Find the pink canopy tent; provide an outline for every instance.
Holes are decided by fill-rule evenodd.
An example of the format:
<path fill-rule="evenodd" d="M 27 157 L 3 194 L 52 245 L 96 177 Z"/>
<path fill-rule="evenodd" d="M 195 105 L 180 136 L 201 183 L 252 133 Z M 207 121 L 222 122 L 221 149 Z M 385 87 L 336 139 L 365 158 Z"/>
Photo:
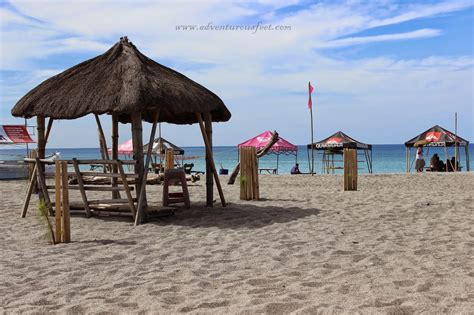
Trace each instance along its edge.
<path fill-rule="evenodd" d="M 273 145 L 269 151 L 271 153 L 277 155 L 277 169 L 278 171 L 279 159 L 279 155 L 282 154 L 288 154 L 286 155 L 295 154 L 297 162 L 297 157 L 298 147 L 295 145 L 280 137 L 279 137 L 278 141 Z M 255 147 L 257 151 L 264 148 L 271 140 L 273 133 L 270 131 L 266 131 L 238 145 L 238 148 L 242 147 L 249 146 Z"/>

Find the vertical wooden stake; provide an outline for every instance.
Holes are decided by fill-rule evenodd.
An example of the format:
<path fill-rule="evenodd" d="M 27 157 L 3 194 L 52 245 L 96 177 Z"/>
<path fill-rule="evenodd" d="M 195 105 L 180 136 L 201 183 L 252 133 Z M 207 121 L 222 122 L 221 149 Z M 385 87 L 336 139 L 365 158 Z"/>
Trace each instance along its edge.
<path fill-rule="evenodd" d="M 68 192 L 68 175 L 67 164 L 66 160 L 61 162 L 62 188 L 62 215 L 63 227 L 62 231 L 63 233 L 62 242 L 67 243 L 71 242 L 70 221 L 69 195 Z"/>
<path fill-rule="evenodd" d="M 206 206 L 213 207 L 213 188 L 214 184 L 213 177 L 212 168 L 210 164 L 210 157 L 206 150 Z M 211 155 L 213 154 L 212 149 L 212 117 L 209 111 L 204 114 L 205 129 L 207 137 L 209 141 Z"/>
<path fill-rule="evenodd" d="M 357 190 L 357 181 L 358 173 L 357 166 L 358 168 L 357 155 L 357 149 L 343 149 L 344 171 L 344 190 L 346 191 Z"/>
<path fill-rule="evenodd" d="M 61 201 L 62 193 L 62 174 L 61 176 L 62 171 L 61 162 L 57 159 L 55 162 L 55 240 L 60 244 L 62 237 L 62 227 L 61 229 L 62 223 L 62 199 Z"/>

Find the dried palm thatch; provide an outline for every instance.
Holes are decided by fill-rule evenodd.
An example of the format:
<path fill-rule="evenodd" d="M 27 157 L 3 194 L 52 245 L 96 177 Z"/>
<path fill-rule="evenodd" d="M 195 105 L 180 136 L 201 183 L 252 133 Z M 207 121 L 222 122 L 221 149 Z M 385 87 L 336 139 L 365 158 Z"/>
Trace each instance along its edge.
<path fill-rule="evenodd" d="M 181 74 L 152 60 L 141 53 L 125 36 L 124 37 L 110 49 L 106 53 L 81 63 L 59 74 L 48 79 L 25 95 L 12 109 L 12 116 L 29 118 L 35 116 L 50 117 L 54 119 L 74 119 L 90 114 L 109 114 L 116 113 L 122 123 L 130 122 L 130 113 L 141 111 L 143 120 L 152 122 L 153 112 L 160 107 L 159 121 L 180 124 L 189 124 L 197 122 L 195 112 L 210 112 L 214 122 L 230 120 L 231 114 L 219 97 L 204 87 Z"/>

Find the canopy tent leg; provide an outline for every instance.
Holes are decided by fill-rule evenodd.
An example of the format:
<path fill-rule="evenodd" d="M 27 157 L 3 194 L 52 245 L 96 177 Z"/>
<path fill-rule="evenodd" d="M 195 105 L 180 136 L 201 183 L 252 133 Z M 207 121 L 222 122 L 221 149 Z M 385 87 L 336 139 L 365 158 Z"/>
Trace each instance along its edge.
<path fill-rule="evenodd" d="M 310 159 L 309 149 L 307 147 L 308 162 L 308 170 L 310 171 L 311 168 Z"/>
<path fill-rule="evenodd" d="M 204 124 L 201 113 L 196 113 L 196 116 L 198 120 L 202 135 L 204 142 L 205 142 L 206 152 L 209 157 L 209 161 L 214 177 L 218 190 L 221 201 L 222 206 L 225 207 L 226 203 L 225 199 L 219 179 L 215 166 L 213 158 L 209 140 L 207 136 Z"/>
<path fill-rule="evenodd" d="M 210 164 L 210 160 L 212 157 L 213 152 L 212 151 L 212 118 L 210 113 L 206 112 L 204 115 L 205 130 L 209 143 L 210 148 L 210 152 L 206 151 L 206 206 L 213 207 L 213 189 L 214 183 L 213 178 L 212 167 Z"/>
<path fill-rule="evenodd" d="M 137 182 L 140 181 L 140 190 L 137 190 L 138 201 L 134 225 L 136 226 L 140 224 L 143 216 L 143 212 L 147 204 L 146 195 L 146 183 L 149 169 L 149 165 L 151 160 L 152 145 L 151 145 L 154 140 L 156 132 L 157 123 L 159 118 L 159 114 L 160 110 L 159 109 L 155 112 L 153 122 L 152 129 L 150 133 L 150 139 L 147 151 L 147 156 L 145 164 L 142 168 L 143 174 L 137 180 Z M 141 146 L 136 148 L 134 144 L 134 154 L 140 151 L 142 155 L 141 156 L 142 166 L 143 164 L 143 155 L 142 142 Z M 140 125 L 141 127 L 141 113 L 135 119 L 139 119 Z M 140 133 L 140 140 L 142 128 L 138 129 L 138 125 L 136 131 Z M 135 138 L 133 138 L 132 142 L 135 142 Z M 134 120 L 132 117 L 132 125 Z M 137 125 L 137 121 L 135 121 L 135 125 Z M 161 145 L 160 148 L 161 151 Z"/>
<path fill-rule="evenodd" d="M 279 165 L 279 155 L 277 152 L 277 159 L 276 172 L 278 175 Z"/>
<path fill-rule="evenodd" d="M 445 159 L 446 161 L 445 168 L 445 172 L 448 172 L 448 168 L 449 158 L 447 150 L 447 148 L 448 147 L 444 146 Z"/>
<path fill-rule="evenodd" d="M 466 164 L 466 171 L 470 172 L 470 165 L 469 152 L 469 148 L 467 144 L 465 147 Z"/>
<path fill-rule="evenodd" d="M 118 122 L 118 118 L 117 114 L 112 114 L 112 160 L 118 160 L 118 143 L 119 139 L 118 128 L 119 130 Z M 120 195 L 118 191 L 112 191 L 112 199 L 120 199 Z M 118 185 L 118 179 L 114 177 L 111 178 L 112 187 L 117 187 Z M 112 173 L 116 174 L 118 171 L 117 166 L 116 164 L 112 164 Z"/>
<path fill-rule="evenodd" d="M 406 173 L 409 173 L 409 149 L 410 148 L 406 147 L 406 155 L 405 153 L 406 157 Z"/>

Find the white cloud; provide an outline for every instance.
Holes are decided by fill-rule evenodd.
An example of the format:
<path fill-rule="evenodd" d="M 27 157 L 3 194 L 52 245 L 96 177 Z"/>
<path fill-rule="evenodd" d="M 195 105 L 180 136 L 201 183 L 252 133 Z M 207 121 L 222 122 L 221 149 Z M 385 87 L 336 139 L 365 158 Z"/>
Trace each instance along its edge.
<path fill-rule="evenodd" d="M 473 5 L 464 1 L 457 1 L 404 6 L 399 3 L 364 2 L 330 3 L 317 3 L 299 11 L 280 13 L 285 2 L 226 2 L 214 0 L 196 3 L 174 1 L 152 2 L 101 1 L 55 2 L 49 5 L 45 2 L 21 1 L 12 3 L 23 15 L 6 10 L 7 19 L 2 20 L 0 35 L 0 69 L 20 71 L 14 82 L 1 81 L 2 87 L 0 94 L 8 96 L 7 111 L 2 106 L 2 116 L 8 112 L 14 101 L 39 82 L 31 78 L 40 74 L 42 70 L 36 60 L 62 53 L 82 51 L 102 53 L 123 35 L 128 35 L 141 51 L 159 62 L 163 60 L 171 61 L 179 71 L 208 87 L 222 97 L 233 113 L 233 119 L 227 124 L 218 126 L 216 145 L 241 140 L 234 130 L 242 128 L 251 134 L 266 129 L 280 128 L 295 142 L 303 138 L 307 131 L 300 127 L 307 114 L 305 88 L 309 79 L 316 85 L 316 109 L 319 134 L 329 133 L 342 124 L 356 133 L 362 128 L 360 121 L 355 122 L 345 117 L 370 117 L 372 123 L 395 127 L 399 122 L 390 122 L 384 112 L 397 111 L 411 121 L 419 115 L 426 120 L 444 119 L 442 115 L 437 116 L 431 108 L 446 109 L 446 104 L 472 117 L 472 56 L 438 57 L 431 53 L 423 58 L 400 59 L 395 56 L 353 60 L 327 57 L 317 49 L 358 45 L 373 42 L 427 38 L 440 35 L 441 30 L 421 29 L 402 33 L 371 36 L 347 37 L 373 27 L 394 24 L 456 11 Z M 255 34 L 243 31 L 199 31 L 179 32 L 174 29 L 177 24 L 204 25 L 212 21 L 216 25 L 254 23 L 259 22 L 292 26 L 292 31 L 260 31 Z M 176 142 L 185 145 L 193 144 L 186 135 L 170 125 L 169 130 L 177 135 Z M 409 122 L 408 133 L 417 128 L 416 124 Z M 205 67 L 194 66 L 194 63 L 210 65 Z M 339 115 L 331 114 L 337 107 Z M 49 69 L 44 77 L 52 73 Z"/>
<path fill-rule="evenodd" d="M 377 42 L 391 41 L 408 40 L 423 38 L 427 38 L 439 36 L 442 32 L 440 30 L 432 29 L 421 29 L 414 31 L 401 33 L 380 35 L 371 36 L 351 37 L 335 40 L 324 43 L 316 48 L 333 48 L 347 46 Z"/>

